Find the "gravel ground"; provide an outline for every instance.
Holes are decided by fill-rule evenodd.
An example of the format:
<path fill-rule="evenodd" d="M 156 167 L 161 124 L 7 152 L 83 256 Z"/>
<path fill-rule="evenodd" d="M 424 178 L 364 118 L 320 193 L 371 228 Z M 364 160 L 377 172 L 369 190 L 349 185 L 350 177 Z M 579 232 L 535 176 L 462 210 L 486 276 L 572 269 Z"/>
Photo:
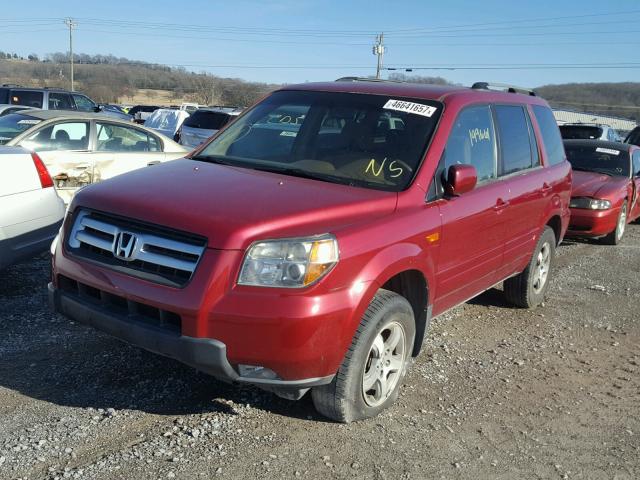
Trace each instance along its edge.
<path fill-rule="evenodd" d="M 254 388 L 228 386 L 175 362 L 129 346 L 49 312 L 46 305 L 47 261 L 44 257 L 0 272 L 0 479 L 80 478 L 85 479 L 310 478 L 365 478 L 370 479 L 451 478 L 536 479 L 541 478 L 640 479 L 640 225 L 631 225 L 622 246 L 608 247 L 591 242 L 566 243 L 559 249 L 554 278 L 546 304 L 531 312 L 506 306 L 498 289 L 491 290 L 434 321 L 426 346 L 409 374 L 396 406 L 375 419 L 348 425 L 329 423 L 316 414 L 308 397 L 294 404 Z"/>

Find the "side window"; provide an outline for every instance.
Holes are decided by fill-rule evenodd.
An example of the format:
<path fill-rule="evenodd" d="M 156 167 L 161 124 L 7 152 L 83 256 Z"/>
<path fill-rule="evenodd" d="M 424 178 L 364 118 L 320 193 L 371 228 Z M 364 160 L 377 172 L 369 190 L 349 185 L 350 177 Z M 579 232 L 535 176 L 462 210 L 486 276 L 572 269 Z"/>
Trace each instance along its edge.
<path fill-rule="evenodd" d="M 636 150 L 638 151 L 635 151 L 632 158 L 633 160 L 633 176 L 640 176 L 640 150 Z"/>
<path fill-rule="evenodd" d="M 532 166 L 535 167 L 539 166 L 541 163 L 539 152 L 538 142 L 536 136 L 535 131 L 533 127 L 529 112 L 526 108 L 525 110 L 525 115 L 529 132 L 530 141 L 532 156 Z"/>
<path fill-rule="evenodd" d="M 495 132 L 490 109 L 488 105 L 467 107 L 459 114 L 451 131 L 445 150 L 445 173 L 451 165 L 462 164 L 470 164 L 476 168 L 479 182 L 496 178 L 496 147 Z"/>
<path fill-rule="evenodd" d="M 89 130 L 89 122 L 69 122 L 67 123 L 60 123 L 44 127 L 24 141 L 22 145 L 34 150 L 39 151 L 68 150 L 87 150 L 88 146 Z"/>
<path fill-rule="evenodd" d="M 538 123 L 544 144 L 544 147 L 549 165 L 555 165 L 561 163 L 565 160 L 565 155 L 564 148 L 558 125 L 550 108 L 538 105 L 533 106 L 534 115 Z"/>
<path fill-rule="evenodd" d="M 79 111 L 86 111 L 93 112 L 96 106 L 95 103 L 85 96 L 78 94 L 73 94 L 73 99 L 75 103 L 76 107 Z"/>
<path fill-rule="evenodd" d="M 39 91 L 21 90 L 13 89 L 10 95 L 11 104 L 24 105 L 33 107 L 38 108 L 42 108 L 43 104 L 43 92 Z"/>
<path fill-rule="evenodd" d="M 49 95 L 48 108 L 52 110 L 70 110 L 74 109 L 74 105 L 72 103 L 70 94 L 55 92 L 50 92 Z"/>
<path fill-rule="evenodd" d="M 532 165 L 532 156 L 529 132 L 524 110 L 522 106 L 506 105 L 495 105 L 495 110 L 500 141 L 501 160 L 500 171 L 500 175 L 506 175 L 530 168 Z"/>
<path fill-rule="evenodd" d="M 154 136 L 148 134 L 144 131 L 133 127 L 128 127 L 110 123 L 96 122 L 97 134 L 97 151 L 118 152 L 157 152 L 161 151 L 161 146 L 159 140 Z"/>
<path fill-rule="evenodd" d="M 640 129 L 637 128 L 632 131 L 627 140 L 627 144 L 628 143 L 640 146 Z"/>

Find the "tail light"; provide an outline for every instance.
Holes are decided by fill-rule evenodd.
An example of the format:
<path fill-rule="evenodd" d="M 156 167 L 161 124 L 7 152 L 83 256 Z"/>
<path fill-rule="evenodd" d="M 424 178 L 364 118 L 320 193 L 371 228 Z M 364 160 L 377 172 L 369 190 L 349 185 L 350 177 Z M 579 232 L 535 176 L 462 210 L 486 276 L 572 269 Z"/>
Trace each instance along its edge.
<path fill-rule="evenodd" d="M 40 157 L 34 152 L 31 155 L 39 177 L 42 188 L 48 188 L 54 186 L 53 181 L 46 167 Z"/>

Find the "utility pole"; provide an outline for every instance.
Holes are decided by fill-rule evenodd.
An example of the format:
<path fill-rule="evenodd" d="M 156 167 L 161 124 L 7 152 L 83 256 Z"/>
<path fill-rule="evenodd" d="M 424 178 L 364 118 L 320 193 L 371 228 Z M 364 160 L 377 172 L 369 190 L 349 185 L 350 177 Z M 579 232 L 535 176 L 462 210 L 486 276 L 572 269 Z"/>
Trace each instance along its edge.
<path fill-rule="evenodd" d="M 73 46 L 73 33 L 72 35 L 73 30 L 78 24 L 70 17 L 64 19 L 64 23 L 68 26 L 69 30 L 69 40 L 70 62 L 70 71 L 71 87 L 71 91 L 74 91 L 74 69 Z"/>
<path fill-rule="evenodd" d="M 383 58 L 386 48 L 383 44 L 384 37 L 384 33 L 380 33 L 380 34 L 376 36 L 376 43 L 373 47 L 373 54 L 377 56 L 377 62 L 376 79 L 380 79 L 381 70 L 383 69 Z"/>

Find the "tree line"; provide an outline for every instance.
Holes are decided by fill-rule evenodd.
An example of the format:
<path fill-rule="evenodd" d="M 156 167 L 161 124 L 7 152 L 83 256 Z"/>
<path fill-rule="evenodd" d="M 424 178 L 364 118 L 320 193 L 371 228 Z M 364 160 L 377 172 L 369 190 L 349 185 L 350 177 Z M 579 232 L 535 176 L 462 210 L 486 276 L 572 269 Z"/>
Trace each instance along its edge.
<path fill-rule="evenodd" d="M 185 69 L 127 59 L 110 55 L 92 55 L 80 53 L 74 55 L 74 77 L 76 90 L 87 94 L 98 102 L 113 103 L 124 103 L 140 89 L 163 90 L 171 92 L 171 98 L 175 100 L 185 100 L 207 105 L 213 104 L 246 106 L 278 86 L 264 83 L 244 81 L 240 79 L 219 77 L 206 72 L 190 72 Z M 14 83 L 27 86 L 69 88 L 69 59 L 66 53 L 57 52 L 46 55 L 42 60 L 32 53 L 27 59 L 9 54 L 0 57 L 0 77 L 3 83 Z"/>

